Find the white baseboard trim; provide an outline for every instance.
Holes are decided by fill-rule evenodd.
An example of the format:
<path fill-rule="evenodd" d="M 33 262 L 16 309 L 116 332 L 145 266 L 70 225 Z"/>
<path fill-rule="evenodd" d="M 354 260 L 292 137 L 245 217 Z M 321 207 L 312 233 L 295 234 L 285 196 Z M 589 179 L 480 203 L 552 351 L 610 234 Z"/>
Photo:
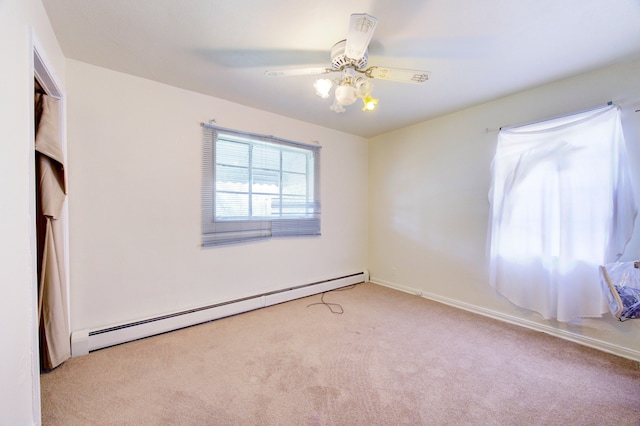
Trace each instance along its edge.
<path fill-rule="evenodd" d="M 92 351 L 167 332 L 241 313 L 328 291 L 347 286 L 364 282 L 368 280 L 368 272 L 359 272 L 353 274 L 312 283 L 301 285 L 243 298 L 195 308 L 108 326 L 74 331 L 71 336 L 71 351 L 73 357 L 85 355 Z"/>
<path fill-rule="evenodd" d="M 640 351 L 638 351 L 589 337 L 580 335 L 539 323 L 500 312 L 445 297 L 413 288 L 404 286 L 374 277 L 370 277 L 370 282 L 387 287 L 415 295 L 484 316 L 544 333 L 576 343 L 639 362 L 640 362 Z"/>

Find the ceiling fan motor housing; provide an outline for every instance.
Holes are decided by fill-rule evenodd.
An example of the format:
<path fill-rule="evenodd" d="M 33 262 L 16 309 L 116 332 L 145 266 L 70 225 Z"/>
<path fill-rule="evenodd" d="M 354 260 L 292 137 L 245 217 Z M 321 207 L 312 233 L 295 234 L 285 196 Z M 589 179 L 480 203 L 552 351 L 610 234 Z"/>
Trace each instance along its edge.
<path fill-rule="evenodd" d="M 331 50 L 331 68 L 336 71 L 340 71 L 346 67 L 353 67 L 357 70 L 360 70 L 366 68 L 368 59 L 368 48 L 363 54 L 362 58 L 355 60 L 346 56 L 345 51 L 346 44 L 346 40 L 342 40 L 334 45 Z"/>

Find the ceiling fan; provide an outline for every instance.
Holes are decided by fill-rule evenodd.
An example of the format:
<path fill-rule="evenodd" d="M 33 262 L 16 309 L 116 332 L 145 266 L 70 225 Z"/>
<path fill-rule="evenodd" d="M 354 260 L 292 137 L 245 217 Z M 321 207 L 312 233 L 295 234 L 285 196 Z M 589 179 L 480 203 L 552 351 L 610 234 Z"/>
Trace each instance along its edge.
<path fill-rule="evenodd" d="M 406 83 L 421 84 L 430 79 L 430 72 L 426 71 L 373 66 L 367 68 L 368 60 L 368 47 L 377 24 L 377 19 L 367 14 L 352 14 L 350 18 L 349 27 L 347 38 L 335 44 L 331 50 L 331 67 L 322 67 L 275 71 L 266 71 L 266 77 L 282 77 L 306 75 L 317 75 L 333 73 L 340 73 L 338 77 L 332 79 L 322 78 L 315 80 L 314 85 L 317 95 L 323 98 L 328 98 L 331 90 L 335 85 L 334 101 L 330 109 L 338 113 L 345 112 L 344 106 L 353 104 L 358 98 L 363 100 L 363 111 L 373 111 L 379 101 L 371 96 L 373 85 L 370 79 L 380 79 Z"/>

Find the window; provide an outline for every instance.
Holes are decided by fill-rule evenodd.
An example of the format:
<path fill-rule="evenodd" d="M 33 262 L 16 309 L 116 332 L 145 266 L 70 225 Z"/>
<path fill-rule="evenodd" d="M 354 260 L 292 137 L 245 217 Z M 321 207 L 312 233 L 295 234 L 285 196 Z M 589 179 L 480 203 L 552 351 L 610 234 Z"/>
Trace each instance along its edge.
<path fill-rule="evenodd" d="M 501 131 L 492 167 L 491 206 L 489 245 L 491 283 L 499 292 L 516 305 L 539 312 L 546 318 L 568 321 L 578 317 L 599 316 L 607 310 L 600 287 L 598 266 L 619 259 L 632 232 L 636 208 L 630 181 L 619 111 L 615 106 L 603 108 L 544 122 Z"/>
<path fill-rule="evenodd" d="M 319 189 L 320 147 L 203 124 L 203 136 L 202 241 L 204 246 L 224 244 L 278 236 L 320 235 L 320 206 Z"/>

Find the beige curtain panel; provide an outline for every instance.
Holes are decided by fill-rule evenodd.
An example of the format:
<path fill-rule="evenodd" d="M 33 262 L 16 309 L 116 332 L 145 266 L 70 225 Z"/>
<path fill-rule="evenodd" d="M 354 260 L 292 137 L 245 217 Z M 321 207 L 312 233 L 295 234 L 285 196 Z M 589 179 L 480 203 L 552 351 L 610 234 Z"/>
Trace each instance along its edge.
<path fill-rule="evenodd" d="M 35 146 L 37 161 L 38 212 L 40 225 L 39 244 L 39 258 L 41 262 L 39 284 L 39 311 L 41 364 L 43 369 L 48 370 L 56 367 L 70 357 L 70 343 L 67 308 L 66 281 L 62 224 L 60 220 L 66 193 L 64 173 L 64 158 L 58 137 L 58 101 L 50 96 L 36 94 L 36 135 Z"/>

